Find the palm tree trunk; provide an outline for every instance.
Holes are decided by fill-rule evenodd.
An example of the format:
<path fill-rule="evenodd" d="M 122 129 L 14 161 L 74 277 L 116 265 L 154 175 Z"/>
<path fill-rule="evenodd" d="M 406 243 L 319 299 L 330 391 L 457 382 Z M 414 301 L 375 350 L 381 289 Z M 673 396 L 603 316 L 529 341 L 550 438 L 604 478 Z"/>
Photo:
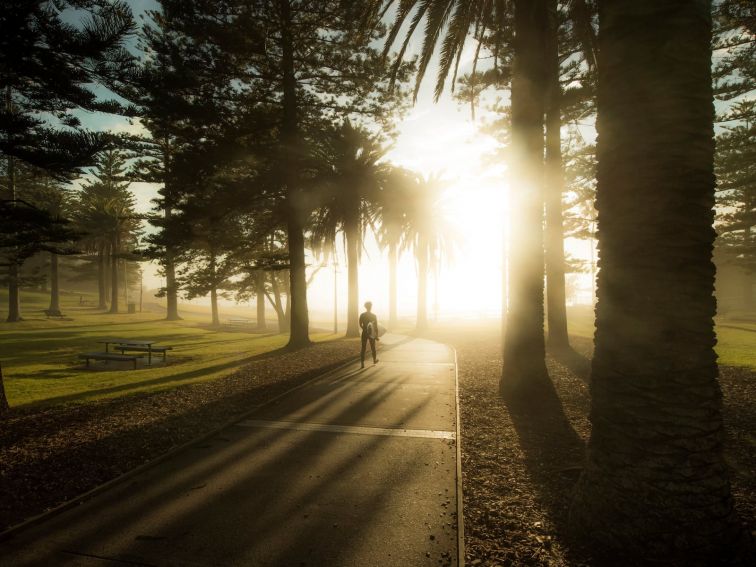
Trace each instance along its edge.
<path fill-rule="evenodd" d="M 398 322 L 397 309 L 397 267 L 398 261 L 397 244 L 393 242 L 389 244 L 388 258 L 389 264 L 389 325 L 391 328 L 395 328 Z"/>
<path fill-rule="evenodd" d="M 50 253 L 50 298 L 49 311 L 56 314 L 60 314 L 60 305 L 59 282 L 59 273 L 58 269 L 59 265 L 59 260 L 58 255 L 54 253 Z"/>
<path fill-rule="evenodd" d="M 561 89 L 559 81 L 559 62 L 558 39 L 559 26 L 556 0 L 549 0 L 548 54 L 548 97 L 546 113 L 545 174 L 545 255 L 547 294 L 548 344 L 551 348 L 562 349 L 569 347 L 566 307 L 564 238 L 562 211 L 562 196 L 564 188 L 564 182 L 561 145 Z"/>
<path fill-rule="evenodd" d="M 571 514 L 571 527 L 591 548 L 633 564 L 686 565 L 736 564 L 735 555 L 743 552 L 744 533 L 735 516 L 726 465 L 722 456 L 723 431 L 713 323 L 715 313 L 713 249 L 714 236 L 713 105 L 711 74 L 711 3 L 705 0 L 618 0 L 599 2 L 597 201 L 600 263 L 595 343 L 591 382 L 591 432 L 587 459 Z"/>
<path fill-rule="evenodd" d="M 544 266 L 543 237 L 543 186 L 544 116 L 546 49 L 548 22 L 547 0 L 515 0 L 515 54 L 511 98 L 512 146 L 511 168 L 514 182 L 511 198 L 510 235 L 510 255 L 508 265 L 509 291 L 500 392 L 505 398 L 523 395 L 533 386 L 548 377 L 545 362 L 543 290 Z"/>
<path fill-rule="evenodd" d="M 267 329 L 265 310 L 265 272 L 261 270 L 258 270 L 255 275 L 256 283 L 256 308 L 257 312 L 256 316 L 257 322 L 257 329 L 263 331 Z"/>
<path fill-rule="evenodd" d="M 290 291 L 291 315 L 289 347 L 297 348 L 311 344 L 309 333 L 309 318 L 307 302 L 305 251 L 305 242 L 303 232 L 304 204 L 300 194 L 297 163 L 298 155 L 296 148 L 298 144 L 297 100 L 292 31 L 292 18 L 290 0 L 278 0 L 281 22 L 281 37 L 283 88 L 283 101 L 282 138 L 284 149 L 284 160 L 280 165 L 284 175 L 287 193 L 286 209 L 290 272 Z"/>
<path fill-rule="evenodd" d="M 119 261 L 119 240 L 117 232 L 113 237 L 111 248 L 111 255 L 110 259 L 111 267 L 111 303 L 109 313 L 115 314 L 119 312 L 119 271 L 118 267 Z"/>
<path fill-rule="evenodd" d="M 346 337 L 356 337 L 360 335 L 359 322 L 359 283 L 358 279 L 359 275 L 359 229 L 358 222 L 353 219 L 345 224 L 348 272 L 348 304 Z"/>
<path fill-rule="evenodd" d="M 102 242 L 98 244 L 97 259 L 98 289 L 98 309 L 107 310 L 107 300 L 106 295 L 107 295 L 106 272 L 106 245 Z"/>
<path fill-rule="evenodd" d="M 429 254 L 427 242 L 421 238 L 418 243 L 417 253 L 418 271 L 417 313 L 416 322 L 416 326 L 418 330 L 426 329 L 428 324 L 427 309 L 427 291 L 428 269 L 429 261 L 428 254 Z"/>

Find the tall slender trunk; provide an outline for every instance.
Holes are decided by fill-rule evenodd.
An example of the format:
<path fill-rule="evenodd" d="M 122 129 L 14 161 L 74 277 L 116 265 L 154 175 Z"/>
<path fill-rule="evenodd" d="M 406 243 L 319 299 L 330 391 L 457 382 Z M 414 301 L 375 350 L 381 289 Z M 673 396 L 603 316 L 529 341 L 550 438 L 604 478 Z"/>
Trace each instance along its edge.
<path fill-rule="evenodd" d="M 22 320 L 20 304 L 19 275 L 19 268 L 14 256 L 10 261 L 8 269 L 8 316 L 5 322 L 17 322 Z"/>
<path fill-rule="evenodd" d="M 211 300 L 211 306 L 212 326 L 220 326 L 219 310 L 218 303 L 217 288 L 213 287 L 210 292 Z"/>
<path fill-rule="evenodd" d="M 358 279 L 359 275 L 359 222 L 355 219 L 351 219 L 345 224 L 346 240 L 346 250 L 348 273 L 348 304 L 346 337 L 356 337 L 360 335 L 359 322 L 359 283 Z"/>
<path fill-rule="evenodd" d="M 8 311 L 7 322 L 17 322 L 22 320 L 21 312 L 19 286 L 19 272 L 18 255 L 15 248 L 10 254 L 8 272 Z M 15 158 L 9 155 L 7 159 L 7 172 L 9 192 L 13 207 L 17 198 L 16 191 Z M 11 86 L 6 87 L 6 111 L 10 114 L 13 110 L 12 95 Z"/>
<path fill-rule="evenodd" d="M 714 237 L 713 103 L 711 73 L 711 2 L 704 0 L 617 0 L 599 2 L 597 195 L 599 254 L 595 345 L 590 386 L 592 428 L 585 467 L 579 482 L 569 524 L 591 549 L 630 564 L 687 565 L 749 564 L 744 551 L 748 537 L 735 516 L 727 469 L 722 452 L 724 438 L 713 323 L 715 313 L 713 249 Z"/>
<path fill-rule="evenodd" d="M 211 301 L 211 308 L 212 326 L 219 326 L 220 324 L 217 289 L 215 282 L 217 281 L 217 269 L 216 256 L 215 252 L 211 250 L 210 255 L 209 268 L 211 275 L 212 286 L 210 291 Z"/>
<path fill-rule="evenodd" d="M 567 327 L 565 276 L 564 237 L 562 211 L 562 196 L 564 189 L 564 181 L 561 146 L 561 87 L 559 81 L 559 57 L 558 42 L 559 24 L 556 0 L 549 0 L 548 13 L 549 20 L 547 53 L 548 77 L 548 95 L 546 112 L 545 163 L 545 257 L 547 293 L 548 345 L 553 348 L 562 349 L 569 347 Z"/>
<path fill-rule="evenodd" d="M 544 98 L 545 91 L 546 37 L 548 26 L 547 0 L 515 0 L 515 28 L 514 61 L 511 98 L 512 154 L 510 165 L 513 175 L 514 185 L 511 196 L 508 277 L 509 298 L 503 349 L 503 365 L 499 392 L 506 397 L 519 397 L 548 376 L 545 363 L 543 288 L 544 272 L 543 227 Z"/>
<path fill-rule="evenodd" d="M 107 296 L 106 267 L 106 244 L 101 242 L 98 244 L 97 257 L 98 292 L 98 309 L 107 310 Z"/>
<path fill-rule="evenodd" d="M 754 274 L 749 270 L 743 270 L 743 308 L 747 311 L 752 311 L 754 308 L 753 286 Z M 743 243 L 743 248 L 748 249 L 751 244 L 751 230 L 750 226 L 746 226 L 744 230 Z M 753 207 L 749 207 L 749 211 L 753 209 Z"/>
<path fill-rule="evenodd" d="M 276 274 L 271 272 L 271 282 L 273 294 L 273 299 L 272 303 L 277 316 L 278 332 L 283 333 L 288 331 L 287 319 L 282 300 L 281 293 Z"/>
<path fill-rule="evenodd" d="M 278 0 L 281 23 L 281 38 L 283 89 L 283 111 L 281 136 L 283 144 L 283 154 L 280 166 L 286 187 L 286 209 L 290 272 L 290 291 L 291 317 L 289 347 L 297 348 L 311 344 L 309 333 L 309 318 L 307 302 L 305 251 L 305 243 L 303 229 L 306 205 L 301 197 L 299 173 L 298 131 L 296 82 L 292 30 L 293 25 L 290 0 Z"/>
<path fill-rule="evenodd" d="M 166 320 L 172 321 L 181 320 L 178 310 L 178 289 L 175 271 L 174 251 L 171 245 L 166 245 L 164 264 L 166 280 Z M 172 214 L 172 207 L 166 200 L 164 215 L 167 224 L 170 221 Z"/>
<path fill-rule="evenodd" d="M 118 270 L 120 246 L 117 230 L 112 238 L 110 264 L 111 262 L 111 275 L 110 280 L 111 287 L 110 308 L 109 313 L 115 314 L 119 312 L 119 268 Z"/>
<path fill-rule="evenodd" d="M 388 256 L 389 266 L 389 327 L 394 328 L 398 324 L 397 305 L 397 268 L 398 258 L 397 245 L 394 241 L 389 244 Z"/>
<path fill-rule="evenodd" d="M 261 270 L 258 270 L 255 275 L 256 283 L 256 305 L 257 313 L 256 317 L 257 321 L 257 329 L 263 331 L 267 329 L 265 309 L 265 272 Z"/>
<path fill-rule="evenodd" d="M 59 260 L 58 255 L 54 253 L 50 253 L 50 298 L 49 311 L 55 313 L 60 313 L 59 275 Z"/>
<path fill-rule="evenodd" d="M 429 263 L 429 252 L 427 243 L 423 237 L 418 242 L 417 258 L 418 266 L 418 281 L 416 326 L 418 330 L 426 329 L 428 324 L 427 309 L 427 286 Z"/>

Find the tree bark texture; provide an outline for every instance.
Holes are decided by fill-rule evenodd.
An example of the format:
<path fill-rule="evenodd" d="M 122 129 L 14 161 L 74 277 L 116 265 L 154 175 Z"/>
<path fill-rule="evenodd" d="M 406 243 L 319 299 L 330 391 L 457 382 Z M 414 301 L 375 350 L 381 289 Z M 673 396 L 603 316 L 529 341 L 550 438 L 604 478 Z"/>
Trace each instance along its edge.
<path fill-rule="evenodd" d="M 21 313 L 19 286 L 19 266 L 17 262 L 17 254 L 11 253 L 8 270 L 8 311 L 7 322 L 17 322 L 22 320 Z M 15 163 L 14 157 L 8 157 L 7 174 L 11 198 L 14 202 L 16 198 Z M 11 110 L 11 94 L 10 87 L 6 89 L 7 106 Z"/>
<path fill-rule="evenodd" d="M 307 301 L 304 226 L 306 212 L 299 185 L 299 170 L 297 100 L 292 31 L 293 26 L 290 0 L 279 0 L 278 4 L 280 13 L 283 87 L 283 112 L 282 127 L 283 159 L 280 165 L 286 187 L 287 225 L 290 271 L 290 336 L 288 346 L 292 348 L 299 348 L 310 344 L 309 333 L 309 318 Z"/>
<path fill-rule="evenodd" d="M 544 313 L 543 191 L 545 70 L 548 21 L 547 0 L 515 0 L 515 33 L 511 107 L 512 137 L 510 167 L 513 174 L 513 186 L 511 192 L 508 276 L 509 297 L 503 349 L 503 366 L 499 392 L 505 397 L 519 397 L 547 377 L 543 323 Z"/>
<path fill-rule="evenodd" d="M 59 259 L 58 255 L 54 253 L 50 253 L 50 300 L 49 311 L 60 315 L 60 304 L 59 281 Z"/>
<path fill-rule="evenodd" d="M 714 237 L 713 106 L 711 75 L 711 2 L 704 0 L 616 0 L 599 2 L 598 172 L 597 198 L 599 254 L 595 346 L 591 382 L 591 434 L 586 465 L 580 480 L 570 519 L 572 530 L 598 554 L 632 564 L 695 565 L 732 564 L 742 560 L 747 540 L 734 513 L 727 468 L 722 456 L 723 430 L 713 322 L 715 314 L 713 248 Z"/>
<path fill-rule="evenodd" d="M 396 243 L 390 243 L 388 249 L 389 275 L 389 328 L 395 328 L 398 323 L 397 304 L 397 273 L 398 255 Z"/>
<path fill-rule="evenodd" d="M 359 222 L 357 219 L 351 219 L 345 225 L 347 254 L 348 280 L 348 304 L 346 337 L 357 337 L 360 335 L 359 320 L 359 251 L 360 245 Z"/>
<path fill-rule="evenodd" d="M 562 197 L 564 189 L 564 179 L 561 146 L 561 87 L 559 81 L 559 61 L 558 40 L 559 26 L 556 0 L 549 0 L 548 12 L 549 24 L 548 28 L 547 59 L 548 96 L 546 104 L 545 167 L 545 258 L 547 289 L 548 344 L 551 348 L 562 349 L 569 347 L 566 306 L 564 238 L 562 210 Z"/>

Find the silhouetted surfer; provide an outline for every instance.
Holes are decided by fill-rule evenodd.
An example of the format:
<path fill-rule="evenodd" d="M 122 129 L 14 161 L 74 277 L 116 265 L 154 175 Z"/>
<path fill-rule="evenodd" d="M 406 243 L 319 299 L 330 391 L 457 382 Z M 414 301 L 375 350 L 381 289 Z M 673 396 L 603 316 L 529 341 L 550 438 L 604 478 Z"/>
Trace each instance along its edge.
<path fill-rule="evenodd" d="M 376 315 L 371 312 L 372 306 L 372 302 L 368 301 L 364 304 L 366 311 L 361 314 L 359 318 L 359 325 L 362 330 L 361 339 L 361 368 L 364 368 L 364 363 L 367 343 L 369 340 L 372 353 L 374 364 L 378 362 L 376 351 L 376 340 L 380 340 L 378 337 L 378 325 Z"/>

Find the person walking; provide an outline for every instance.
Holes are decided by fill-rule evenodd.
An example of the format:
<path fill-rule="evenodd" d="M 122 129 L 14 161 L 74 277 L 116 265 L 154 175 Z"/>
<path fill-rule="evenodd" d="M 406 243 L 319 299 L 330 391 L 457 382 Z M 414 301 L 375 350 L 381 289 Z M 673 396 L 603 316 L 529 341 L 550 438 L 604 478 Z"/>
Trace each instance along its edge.
<path fill-rule="evenodd" d="M 377 317 L 372 311 L 372 302 L 368 301 L 364 304 L 366 311 L 361 314 L 359 318 L 359 325 L 362 330 L 361 337 L 361 368 L 364 368 L 366 347 L 369 340 L 374 364 L 378 362 L 376 351 L 376 341 L 379 340 L 378 335 L 378 328 Z"/>

